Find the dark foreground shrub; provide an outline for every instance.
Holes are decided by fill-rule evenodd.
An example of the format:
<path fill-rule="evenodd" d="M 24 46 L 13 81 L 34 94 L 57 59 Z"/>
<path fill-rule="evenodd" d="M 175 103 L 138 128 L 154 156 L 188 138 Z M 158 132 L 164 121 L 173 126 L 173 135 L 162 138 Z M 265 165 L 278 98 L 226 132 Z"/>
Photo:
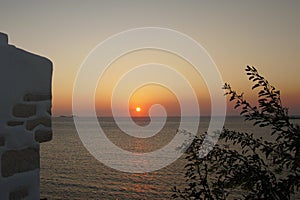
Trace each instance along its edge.
<path fill-rule="evenodd" d="M 291 118 L 288 114 L 288 109 L 283 106 L 280 97 L 280 91 L 276 90 L 254 67 L 247 66 L 245 70 L 249 78 L 253 83 L 252 89 L 258 90 L 258 104 L 254 106 L 244 99 L 243 94 L 239 94 L 232 89 L 230 85 L 226 83 L 223 88 L 230 101 L 234 101 L 234 109 L 240 109 L 240 114 L 246 121 L 252 121 L 254 126 L 263 127 L 269 127 L 270 132 L 264 134 L 270 134 L 275 140 L 267 140 L 262 137 L 256 137 L 251 133 L 234 131 L 224 128 L 219 138 L 219 142 L 207 156 L 202 158 L 198 156 L 205 136 L 197 136 L 185 153 L 187 163 L 185 167 L 186 186 L 182 189 L 174 186 L 172 198 L 177 199 L 227 199 L 236 190 L 240 191 L 242 199 L 276 199 L 281 200 L 290 199 L 292 194 L 299 189 L 300 181 L 300 131 L 299 126 L 291 122 Z"/>

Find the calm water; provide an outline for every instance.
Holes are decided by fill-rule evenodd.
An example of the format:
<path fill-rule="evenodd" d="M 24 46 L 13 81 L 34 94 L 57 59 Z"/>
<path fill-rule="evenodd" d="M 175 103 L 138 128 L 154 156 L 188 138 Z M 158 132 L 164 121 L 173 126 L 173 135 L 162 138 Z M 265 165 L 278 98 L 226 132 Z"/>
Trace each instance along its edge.
<path fill-rule="evenodd" d="M 41 145 L 41 198 L 56 199 L 120 199 L 151 199 L 155 200 L 164 199 L 169 199 L 172 194 L 171 189 L 174 185 L 179 186 L 185 182 L 184 177 L 184 169 L 185 161 L 182 157 L 172 164 L 160 170 L 151 173 L 137 174 L 124 173 L 110 168 L 104 165 L 89 154 L 82 144 L 78 136 L 72 119 L 68 118 L 53 118 L 53 126 L 54 136 L 52 141 Z M 111 118 L 100 119 L 101 125 L 110 140 L 120 147 L 126 150 L 136 152 L 149 152 L 162 147 L 170 141 L 176 132 L 178 125 L 179 118 L 170 118 L 160 133 L 148 139 L 141 139 L 133 138 L 123 133 L 118 128 Z M 225 126 L 236 130 L 253 132 L 260 136 L 269 130 L 255 127 L 239 118 L 235 117 L 229 117 L 226 121 Z M 205 132 L 209 122 L 209 118 L 201 118 L 199 132 Z M 142 126 L 148 123 L 146 119 L 141 119 L 136 122 Z M 299 120 L 295 121 L 299 124 Z"/>

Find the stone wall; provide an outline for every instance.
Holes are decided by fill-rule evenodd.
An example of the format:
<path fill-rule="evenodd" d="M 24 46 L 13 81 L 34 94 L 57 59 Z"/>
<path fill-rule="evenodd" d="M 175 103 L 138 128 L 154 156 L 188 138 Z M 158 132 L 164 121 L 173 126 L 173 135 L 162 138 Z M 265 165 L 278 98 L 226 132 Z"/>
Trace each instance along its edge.
<path fill-rule="evenodd" d="M 41 142 L 49 141 L 52 139 L 51 120 L 51 92 L 52 64 L 50 60 L 25 51 L 8 44 L 8 38 L 6 34 L 0 33 L 0 106 L 0 200 L 13 199 L 39 199 L 39 179 L 40 157 L 39 150 Z"/>

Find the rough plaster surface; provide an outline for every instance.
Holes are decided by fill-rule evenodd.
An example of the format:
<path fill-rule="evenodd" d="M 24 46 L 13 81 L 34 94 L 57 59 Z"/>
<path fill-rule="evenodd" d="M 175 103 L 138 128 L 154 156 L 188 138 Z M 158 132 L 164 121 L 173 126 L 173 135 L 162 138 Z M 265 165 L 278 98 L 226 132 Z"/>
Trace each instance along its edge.
<path fill-rule="evenodd" d="M 39 142 L 43 142 L 51 140 L 52 136 L 51 123 L 51 93 L 52 65 L 51 61 L 46 58 L 33 54 L 8 44 L 8 36 L 0 32 L 0 90 L 1 94 L 0 103 L 0 195 L 0 200 L 13 199 L 39 199 Z"/>

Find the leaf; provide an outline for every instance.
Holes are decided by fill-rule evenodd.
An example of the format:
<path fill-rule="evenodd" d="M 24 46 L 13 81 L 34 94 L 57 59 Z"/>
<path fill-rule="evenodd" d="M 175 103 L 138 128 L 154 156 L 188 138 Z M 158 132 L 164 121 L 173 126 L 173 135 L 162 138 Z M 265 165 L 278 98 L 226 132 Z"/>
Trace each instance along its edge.
<path fill-rule="evenodd" d="M 243 114 L 248 112 L 248 110 L 244 110 L 240 112 L 240 115 L 244 115 Z"/>
<path fill-rule="evenodd" d="M 255 84 L 252 88 L 252 90 L 260 86 L 260 84 Z"/>
<path fill-rule="evenodd" d="M 262 122 L 263 121 L 255 121 L 253 124 L 254 126 Z"/>
<path fill-rule="evenodd" d="M 238 109 L 236 108 L 240 107 L 240 104 L 237 103 L 234 107 L 234 109 Z"/>
<path fill-rule="evenodd" d="M 231 96 L 229 101 L 233 101 L 235 98 L 235 96 L 231 95 L 233 96 Z"/>

